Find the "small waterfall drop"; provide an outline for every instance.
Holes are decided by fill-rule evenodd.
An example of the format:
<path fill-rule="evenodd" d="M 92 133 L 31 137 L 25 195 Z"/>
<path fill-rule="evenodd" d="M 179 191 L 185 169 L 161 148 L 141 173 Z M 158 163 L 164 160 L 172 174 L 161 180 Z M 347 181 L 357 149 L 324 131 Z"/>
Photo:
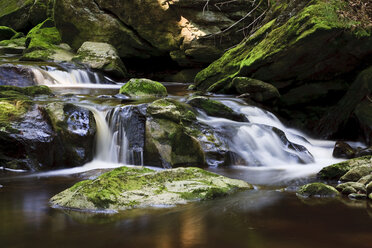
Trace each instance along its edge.
<path fill-rule="evenodd" d="M 39 85 L 45 85 L 57 87 L 58 86 L 64 87 L 69 86 L 97 84 L 113 84 L 114 82 L 100 74 L 86 69 L 68 69 L 64 70 L 51 67 L 42 68 L 36 67 L 31 68 L 34 77 L 35 83 Z"/>

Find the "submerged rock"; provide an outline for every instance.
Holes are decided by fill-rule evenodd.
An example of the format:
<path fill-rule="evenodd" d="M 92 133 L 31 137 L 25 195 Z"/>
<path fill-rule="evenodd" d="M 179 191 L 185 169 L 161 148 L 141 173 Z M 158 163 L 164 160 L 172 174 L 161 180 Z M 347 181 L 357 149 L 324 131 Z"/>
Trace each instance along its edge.
<path fill-rule="evenodd" d="M 339 195 L 339 193 L 334 187 L 327 185 L 323 183 L 310 183 L 312 184 L 308 184 L 301 187 L 299 189 L 297 192 L 297 194 L 303 197 L 334 197 Z"/>
<path fill-rule="evenodd" d="M 167 96 L 167 91 L 165 87 L 160 83 L 149 79 L 130 79 L 125 85 L 121 87 L 120 92 L 120 94 L 129 95 L 127 96 L 134 97 L 162 97 Z"/>
<path fill-rule="evenodd" d="M 88 65 L 90 68 L 100 70 L 108 74 L 117 78 L 123 78 L 127 76 L 127 72 L 125 67 L 123 63 L 117 53 L 116 49 L 111 45 L 106 43 L 96 42 L 84 42 L 77 52 L 77 55 L 72 59 L 74 60 Z"/>
<path fill-rule="evenodd" d="M 100 176 L 96 179 L 83 181 L 76 184 L 70 188 L 54 196 L 51 200 L 51 204 L 60 207 L 84 210 L 122 210 L 153 206 L 173 206 L 177 204 L 183 204 L 192 201 L 212 199 L 230 194 L 239 190 L 243 190 L 252 189 L 253 187 L 244 181 L 231 179 L 208 172 L 198 168 L 180 168 L 160 171 L 156 171 L 141 167 L 135 168 L 121 167 Z"/>
<path fill-rule="evenodd" d="M 197 96 L 195 97 L 191 97 L 187 102 L 187 103 L 196 108 L 203 110 L 207 114 L 211 116 L 220 117 L 242 122 L 248 122 L 248 120 L 245 115 L 237 113 L 230 108 L 223 104 L 217 101 L 201 96 Z"/>

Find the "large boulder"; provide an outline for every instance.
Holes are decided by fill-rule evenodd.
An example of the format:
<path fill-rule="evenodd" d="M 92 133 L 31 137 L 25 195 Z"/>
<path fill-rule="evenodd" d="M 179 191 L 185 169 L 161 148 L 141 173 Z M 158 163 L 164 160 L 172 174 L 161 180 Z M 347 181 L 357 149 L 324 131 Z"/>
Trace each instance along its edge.
<path fill-rule="evenodd" d="M 168 170 L 156 171 L 141 167 L 135 168 L 121 167 L 100 176 L 96 179 L 83 181 L 76 184 L 70 188 L 56 195 L 51 199 L 51 203 L 58 207 L 68 208 L 80 210 L 122 210 L 155 206 L 173 206 L 177 204 L 184 204 L 191 201 L 206 200 L 230 194 L 239 190 L 246 190 L 254 188 L 244 181 L 231 179 L 208 172 L 198 168 L 180 168 Z"/>
<path fill-rule="evenodd" d="M 37 95 L 51 95 L 50 89 L 45 86 L 35 86 L 22 88 L 11 86 L 0 86 L 0 164 L 4 167 L 14 169 L 39 170 L 45 170 L 53 168 L 73 166 L 80 166 L 87 162 L 91 161 L 93 157 L 93 150 L 94 138 L 96 131 L 95 121 L 92 113 L 86 109 L 69 104 L 57 103 L 44 104 L 34 102 L 33 97 Z"/>
<path fill-rule="evenodd" d="M 41 22 L 45 19 L 52 14 L 53 0 L 37 0 L 33 1 L 27 0 L 4 0 L 0 2 L 0 25 L 8 26 L 18 31 L 22 31 L 27 30 Z"/>
<path fill-rule="evenodd" d="M 125 1 L 113 0 L 106 1 L 98 0 L 56 0 L 54 14 L 58 29 L 60 30 L 64 41 L 71 45 L 74 49 L 78 49 L 85 41 L 105 42 L 114 46 L 119 51 L 119 56 L 127 58 L 134 57 L 146 58 L 159 56 L 170 57 L 181 65 L 186 66 L 210 63 L 221 55 L 225 49 L 235 45 L 243 39 L 245 33 L 250 31 L 253 25 L 249 25 L 254 21 L 256 22 L 267 7 L 267 1 L 259 1 L 254 3 L 243 1 L 236 1 L 226 4 L 221 0 L 211 2 L 182 0 L 178 1 L 164 1 L 144 0 Z"/>
<path fill-rule="evenodd" d="M 35 85 L 32 69 L 23 66 L 10 64 L 2 64 L 4 65 L 0 65 L 0 85 L 24 86 L 30 86 Z"/>
<path fill-rule="evenodd" d="M 359 22 L 343 17 L 342 12 L 352 12 L 351 7 L 340 0 L 332 1 L 316 0 L 318 1 L 296 1 L 298 5 L 294 7 L 295 3 L 286 5 L 278 2 L 272 7 L 280 10 L 280 15 L 263 26 L 245 41 L 227 52 L 220 58 L 196 76 L 195 82 L 198 89 L 212 91 L 223 91 L 235 77 L 247 76 L 267 82 L 279 88 L 293 84 L 317 81 L 321 82 L 332 79 L 337 75 L 345 74 L 358 68 L 372 52 L 371 41 L 371 31 L 366 22 Z M 290 15 L 287 9 L 292 10 Z"/>
<path fill-rule="evenodd" d="M 197 130 L 190 128 L 190 123 L 196 120 L 195 114 L 192 112 L 192 108 L 189 106 L 170 99 L 160 99 L 149 105 L 147 109 L 146 132 L 145 159 L 145 164 L 162 166 L 166 168 L 181 166 L 206 166 L 205 156 L 200 143 L 192 133 Z"/>
<path fill-rule="evenodd" d="M 7 40 L 11 39 L 15 34 L 16 36 L 16 31 L 11 28 L 4 26 L 0 26 L 0 41 Z"/>
<path fill-rule="evenodd" d="M 143 78 L 141 79 L 132 79 L 127 82 L 124 86 L 122 86 L 119 93 L 122 94 L 132 97 L 162 97 L 167 96 L 167 91 L 165 87 L 160 83 L 149 79 L 145 79 Z"/>
<path fill-rule="evenodd" d="M 118 78 L 122 78 L 127 76 L 127 72 L 125 67 L 123 63 L 117 53 L 116 49 L 111 45 L 106 43 L 96 42 L 84 42 L 77 52 L 77 55 L 72 60 L 77 61 L 87 65 L 93 69 L 100 70 L 114 77 Z"/>

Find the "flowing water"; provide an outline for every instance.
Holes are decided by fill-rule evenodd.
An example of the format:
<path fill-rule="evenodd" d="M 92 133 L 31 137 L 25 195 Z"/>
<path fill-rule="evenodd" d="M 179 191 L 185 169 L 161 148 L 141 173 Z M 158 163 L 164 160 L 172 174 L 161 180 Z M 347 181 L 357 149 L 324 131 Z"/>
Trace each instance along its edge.
<path fill-rule="evenodd" d="M 132 111 L 142 111 L 134 105 L 143 104 L 142 100 L 131 102 L 119 97 L 114 97 L 120 86 L 96 73 L 80 69 L 58 70 L 54 68 L 36 68 L 32 69 L 37 83 L 52 86 L 57 99 L 70 102 L 89 109 L 95 116 L 97 128 L 95 160 L 81 167 L 40 173 L 24 173 L 0 172 L 0 247 L 165 247 L 362 247 L 371 247 L 372 216 L 371 203 L 346 199 L 326 201 L 307 201 L 298 199 L 294 193 L 300 185 L 314 180 L 314 174 L 324 166 L 337 162 L 332 156 L 333 142 L 312 139 L 299 131 L 287 128 L 275 115 L 259 108 L 247 105 L 240 100 L 223 96 L 213 96 L 217 100 L 248 117 L 249 122 L 245 123 L 208 116 L 201 111 L 198 115 L 198 120 L 212 128 L 217 136 L 224 140 L 234 153 L 231 166 L 223 167 L 210 166 L 209 170 L 227 176 L 244 180 L 257 186 L 255 190 L 240 193 L 212 201 L 196 202 L 171 208 L 152 208 L 126 211 L 116 214 L 90 213 L 53 209 L 48 202 L 50 197 L 81 180 L 92 178 L 109 169 L 125 165 L 143 165 L 143 144 L 133 137 L 141 132 L 133 123 Z M 185 101 L 187 84 L 166 84 L 170 97 Z"/>

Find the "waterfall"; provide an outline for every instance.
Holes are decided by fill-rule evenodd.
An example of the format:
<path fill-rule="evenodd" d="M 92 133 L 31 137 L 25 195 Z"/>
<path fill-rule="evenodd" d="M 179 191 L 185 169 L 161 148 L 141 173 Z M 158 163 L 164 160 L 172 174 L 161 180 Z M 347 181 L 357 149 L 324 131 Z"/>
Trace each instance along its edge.
<path fill-rule="evenodd" d="M 313 165 L 318 168 L 328 164 L 331 164 L 340 161 L 332 158 L 332 150 L 335 142 L 330 141 L 320 141 L 311 139 L 304 134 L 296 130 L 286 128 L 274 114 L 254 106 L 247 106 L 238 100 L 224 99 L 220 100 L 221 102 L 237 112 L 245 115 L 249 121 L 245 123 L 232 121 L 227 119 L 207 116 L 203 113 L 198 117 L 200 121 L 205 123 L 224 135 L 231 150 L 236 155 L 235 164 L 241 164 L 242 159 L 248 166 L 273 167 L 284 167 L 305 164 Z"/>
<path fill-rule="evenodd" d="M 95 160 L 119 164 L 144 165 L 143 156 L 143 143 L 140 145 L 129 142 L 128 137 L 127 130 L 131 128 L 131 117 L 134 106 L 117 107 L 107 111 L 99 111 L 95 108 L 91 106 L 83 106 L 90 110 L 94 115 L 97 127 L 96 144 L 96 151 Z M 141 135 L 141 134 L 132 133 L 131 135 L 137 137 Z"/>
<path fill-rule="evenodd" d="M 91 71 L 87 69 L 68 69 L 64 70 L 53 67 L 48 67 L 42 68 L 36 67 L 32 67 L 31 70 L 33 74 L 35 83 L 39 85 L 58 86 L 74 86 L 84 84 L 84 85 L 91 84 L 111 84 L 116 83 L 109 79 L 110 78 L 105 77 L 99 73 Z"/>

